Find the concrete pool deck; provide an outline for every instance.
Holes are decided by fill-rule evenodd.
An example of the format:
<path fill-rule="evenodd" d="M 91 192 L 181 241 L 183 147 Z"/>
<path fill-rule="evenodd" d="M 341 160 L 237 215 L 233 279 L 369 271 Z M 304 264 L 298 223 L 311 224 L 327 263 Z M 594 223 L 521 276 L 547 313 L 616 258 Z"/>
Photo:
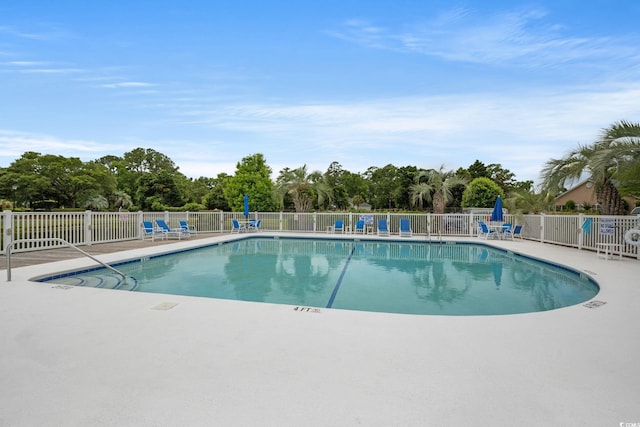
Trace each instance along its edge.
<path fill-rule="evenodd" d="M 640 423 L 640 259 L 603 260 L 593 252 L 527 241 L 489 241 L 472 239 L 567 265 L 592 276 L 602 288 L 593 301 L 606 303 L 592 308 L 582 304 L 546 312 L 497 316 L 418 316 L 325 309 L 300 312 L 292 306 L 59 286 L 28 281 L 38 275 L 94 264 L 87 258 L 14 268 L 11 282 L 7 282 L 4 269 L 0 273 L 0 426 L 536 426 L 549 425 L 618 426 L 622 423 Z M 224 240 L 228 235 L 97 256 L 107 262 Z"/>

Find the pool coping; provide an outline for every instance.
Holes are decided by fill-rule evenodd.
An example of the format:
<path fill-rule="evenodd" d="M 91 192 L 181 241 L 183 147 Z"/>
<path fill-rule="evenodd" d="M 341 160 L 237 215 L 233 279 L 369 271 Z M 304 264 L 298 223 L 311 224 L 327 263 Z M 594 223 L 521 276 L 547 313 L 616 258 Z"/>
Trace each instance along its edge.
<path fill-rule="evenodd" d="M 546 312 L 495 316 L 435 316 L 358 312 L 336 309 L 296 310 L 291 306 L 158 294 L 118 292 L 103 289 L 58 287 L 27 280 L 48 271 L 94 265 L 84 258 L 13 269 L 11 283 L 0 277 L 0 316 L 2 348 L 0 375 L 6 388 L 5 408 L 0 413 L 0 425 L 212 425 L 299 425 L 498 425 L 611 425 L 640 421 L 638 382 L 640 376 L 638 326 L 640 260 L 604 260 L 592 252 L 529 241 L 498 241 L 463 238 L 450 240 L 479 242 L 569 266 L 594 278 L 601 289 L 591 302 Z M 246 237 L 233 235 L 101 255 L 104 263 Z M 320 235 L 263 232 L 265 236 L 324 237 Z M 425 241 L 425 237 L 391 237 L 395 241 Z M 353 235 L 330 235 L 330 239 L 353 239 Z"/>

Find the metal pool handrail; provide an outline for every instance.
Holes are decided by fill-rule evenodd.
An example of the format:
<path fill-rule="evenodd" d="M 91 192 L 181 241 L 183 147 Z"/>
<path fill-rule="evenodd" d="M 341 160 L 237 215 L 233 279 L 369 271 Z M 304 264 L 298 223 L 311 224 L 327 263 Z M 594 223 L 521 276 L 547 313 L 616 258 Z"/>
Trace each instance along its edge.
<path fill-rule="evenodd" d="M 78 251 L 84 255 L 108 269 L 114 272 L 122 277 L 124 283 L 126 283 L 127 279 L 126 275 L 113 267 L 99 260 L 90 254 L 84 251 L 73 244 L 61 238 L 45 238 L 41 239 L 21 239 L 10 242 L 6 248 L 7 282 L 11 281 L 11 248 L 17 243 L 35 243 L 45 241 L 59 242 Z"/>

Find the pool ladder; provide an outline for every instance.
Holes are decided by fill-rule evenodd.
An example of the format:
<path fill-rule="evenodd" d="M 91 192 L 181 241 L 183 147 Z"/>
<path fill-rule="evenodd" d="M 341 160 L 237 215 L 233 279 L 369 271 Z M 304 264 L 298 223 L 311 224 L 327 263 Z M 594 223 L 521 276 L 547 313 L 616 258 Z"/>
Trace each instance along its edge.
<path fill-rule="evenodd" d="M 73 244 L 61 238 L 45 238 L 41 239 L 23 239 L 11 241 L 6 248 L 7 281 L 7 282 L 11 281 L 11 250 L 16 243 L 37 243 L 45 241 L 62 243 L 63 244 L 78 251 L 84 255 L 108 269 L 114 272 L 122 277 L 124 283 L 126 283 L 127 279 L 126 275 L 113 267 L 99 260 L 90 254 L 84 251 Z"/>
<path fill-rule="evenodd" d="M 432 239 L 432 236 L 430 232 L 428 230 L 427 233 L 425 235 L 425 239 L 428 239 L 431 243 Z M 442 243 L 442 235 L 439 230 L 438 233 L 437 237 L 439 242 Z"/>

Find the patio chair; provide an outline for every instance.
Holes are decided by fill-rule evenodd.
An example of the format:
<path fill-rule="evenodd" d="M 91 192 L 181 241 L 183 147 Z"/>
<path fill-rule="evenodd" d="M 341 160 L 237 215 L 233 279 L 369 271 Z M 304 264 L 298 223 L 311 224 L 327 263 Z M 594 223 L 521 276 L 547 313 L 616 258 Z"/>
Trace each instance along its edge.
<path fill-rule="evenodd" d="M 377 235 L 380 236 L 388 236 L 390 235 L 388 227 L 387 220 L 385 219 L 379 219 L 378 222 L 378 226 Z"/>
<path fill-rule="evenodd" d="M 364 220 L 358 220 L 356 223 L 354 232 L 355 234 L 362 233 L 360 234 L 365 234 L 365 224 Z"/>
<path fill-rule="evenodd" d="M 152 222 L 150 221 L 143 221 L 142 226 L 142 240 L 150 240 L 154 241 L 156 236 L 160 237 L 161 239 L 164 237 L 161 232 L 160 232 L 154 227 Z"/>
<path fill-rule="evenodd" d="M 334 224 L 333 229 L 333 231 L 334 233 L 338 231 L 344 233 L 345 230 L 343 220 L 341 219 L 337 219 Z"/>
<path fill-rule="evenodd" d="M 184 233 L 188 234 L 192 233 L 197 234 L 197 230 L 195 226 L 189 225 L 187 221 L 185 220 L 180 220 L 179 223 L 180 227 L 183 231 Z"/>
<path fill-rule="evenodd" d="M 189 237 L 189 235 L 183 232 L 182 228 L 171 229 L 164 220 L 160 219 L 156 219 L 155 221 L 157 225 L 159 230 L 165 238 L 178 238 L 179 240 L 183 237 Z"/>
<path fill-rule="evenodd" d="M 255 221 L 250 221 L 246 230 L 255 232 L 259 231 L 261 224 L 261 219 L 259 219 Z"/>
<path fill-rule="evenodd" d="M 515 240 L 516 237 L 519 237 L 522 241 L 522 231 L 523 225 L 516 225 L 515 227 L 511 227 L 503 231 L 503 234 L 506 238 L 507 236 L 511 238 L 511 240 Z"/>
<path fill-rule="evenodd" d="M 232 222 L 233 226 L 231 232 L 232 233 L 238 233 L 246 231 L 246 227 L 242 224 L 241 225 L 237 219 L 232 219 Z"/>
<path fill-rule="evenodd" d="M 400 224 L 399 235 L 402 237 L 410 237 L 412 236 L 412 232 L 410 222 L 411 221 L 407 218 L 401 218 L 400 220 Z"/>
<path fill-rule="evenodd" d="M 478 221 L 478 233 L 479 237 L 485 237 L 483 238 L 488 239 L 491 237 L 495 237 L 497 233 L 493 230 L 489 229 L 489 228 L 486 223 L 482 221 Z"/>

